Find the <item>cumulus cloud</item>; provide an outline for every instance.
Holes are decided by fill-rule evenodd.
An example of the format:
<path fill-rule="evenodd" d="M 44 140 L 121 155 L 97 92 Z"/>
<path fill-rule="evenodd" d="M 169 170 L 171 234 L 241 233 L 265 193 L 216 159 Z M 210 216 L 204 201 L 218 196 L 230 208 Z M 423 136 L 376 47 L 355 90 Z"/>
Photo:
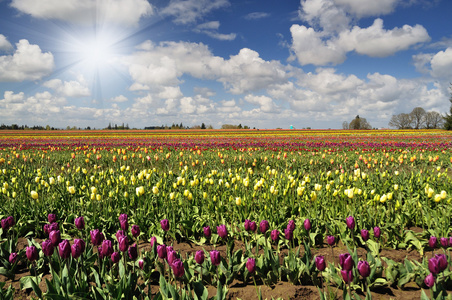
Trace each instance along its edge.
<path fill-rule="evenodd" d="M 259 107 L 261 112 L 270 113 L 279 113 L 280 110 L 270 97 L 263 95 L 258 96 L 250 94 L 245 96 L 244 100 L 249 103 L 260 106 Z"/>
<path fill-rule="evenodd" d="M 373 0 L 333 0 L 336 4 L 342 7 L 348 12 L 360 18 L 362 17 L 383 15 L 388 14 L 393 12 L 398 4 L 403 1 L 397 0 L 381 0 L 377 1 Z"/>
<path fill-rule="evenodd" d="M 123 95 L 118 95 L 120 96 L 117 96 L 113 98 L 110 99 L 111 102 L 120 103 L 127 102 L 128 100 L 128 98 Z"/>
<path fill-rule="evenodd" d="M 205 34 L 215 39 L 221 40 L 228 41 L 234 40 L 236 37 L 236 33 L 224 34 L 219 33 L 220 22 L 218 21 L 210 21 L 212 22 L 208 22 L 201 24 L 197 25 L 194 29 L 195 32 Z"/>
<path fill-rule="evenodd" d="M 0 34 L 0 51 L 8 51 L 14 48 L 13 47 L 11 44 L 4 35 Z"/>
<path fill-rule="evenodd" d="M 174 18 L 174 22 L 178 24 L 186 24 L 193 23 L 200 19 L 201 19 L 212 11 L 229 6 L 230 4 L 228 0 L 171 0 L 168 6 L 164 8 L 160 11 L 161 15 L 166 16 L 170 16 Z"/>
<path fill-rule="evenodd" d="M 85 85 L 86 83 L 82 77 L 80 81 L 63 81 L 59 79 L 54 79 L 44 82 L 42 86 L 53 89 L 58 95 L 65 97 L 83 97 L 90 96 L 90 92 L 89 88 Z"/>
<path fill-rule="evenodd" d="M 450 77 L 452 74 L 452 47 L 450 47 L 443 51 L 440 51 L 433 56 L 430 63 L 431 65 L 431 72 L 432 76 L 437 77 Z"/>
<path fill-rule="evenodd" d="M 28 40 L 22 39 L 16 45 L 17 48 L 13 55 L 0 56 L 0 82 L 13 82 L 29 80 L 38 80 L 50 74 L 54 67 L 54 59 L 52 53 L 49 52 L 43 53 L 38 45 L 29 44 Z"/>
<path fill-rule="evenodd" d="M 23 13 L 28 14 L 36 18 L 45 19 L 51 19 L 82 24 L 99 24 L 110 23 L 129 26 L 136 26 L 141 18 L 148 16 L 153 14 L 153 8 L 147 0 L 86 0 L 82 1 L 76 0 L 67 0 L 63 1 L 57 0 L 42 0 L 38 1 L 32 0 L 13 0 L 10 5 Z"/>

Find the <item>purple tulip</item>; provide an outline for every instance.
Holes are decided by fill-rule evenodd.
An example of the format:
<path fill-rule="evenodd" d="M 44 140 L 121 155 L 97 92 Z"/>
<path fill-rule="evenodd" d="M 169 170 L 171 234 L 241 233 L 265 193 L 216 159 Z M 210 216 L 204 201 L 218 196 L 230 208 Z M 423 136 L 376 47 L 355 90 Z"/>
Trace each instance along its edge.
<path fill-rule="evenodd" d="M 348 229 L 353 230 L 355 227 L 355 221 L 353 216 L 350 216 L 346 218 L 346 224 L 348 228 Z"/>
<path fill-rule="evenodd" d="M 118 230 L 116 234 L 115 235 L 116 238 L 119 243 L 119 239 L 122 237 L 125 237 L 126 235 L 124 231 L 122 230 Z"/>
<path fill-rule="evenodd" d="M 160 221 L 161 227 L 165 232 L 169 230 L 169 223 L 168 219 L 164 219 Z"/>
<path fill-rule="evenodd" d="M 220 254 L 217 250 L 214 250 L 210 251 L 210 257 L 212 265 L 218 266 L 220 263 Z"/>
<path fill-rule="evenodd" d="M 120 237 L 119 238 L 119 250 L 122 252 L 124 252 L 128 250 L 129 246 L 129 241 L 127 236 L 122 236 Z"/>
<path fill-rule="evenodd" d="M 150 244 L 152 248 L 154 245 L 155 243 L 156 245 L 157 239 L 154 235 L 152 238 L 151 236 Z"/>
<path fill-rule="evenodd" d="M 56 222 L 56 215 L 54 214 L 48 214 L 48 221 L 49 223 L 53 223 Z"/>
<path fill-rule="evenodd" d="M 373 228 L 374 235 L 376 238 L 380 238 L 381 234 L 381 230 L 380 227 L 377 226 Z"/>
<path fill-rule="evenodd" d="M 217 226 L 217 232 L 219 236 L 223 239 L 226 239 L 228 235 L 228 232 L 226 227 L 223 223 L 222 225 Z"/>
<path fill-rule="evenodd" d="M 328 245 L 333 246 L 335 243 L 335 237 L 330 235 L 327 236 L 327 241 Z"/>
<path fill-rule="evenodd" d="M 436 274 L 440 273 L 440 269 L 438 261 L 436 257 L 432 257 L 428 262 L 428 268 L 430 272 L 436 275 Z"/>
<path fill-rule="evenodd" d="M 140 233 L 140 229 L 138 225 L 133 225 L 131 228 L 131 232 L 133 237 L 137 238 L 138 237 Z"/>
<path fill-rule="evenodd" d="M 305 219 L 304 223 L 304 227 L 306 231 L 309 231 L 310 230 L 312 226 L 311 227 L 311 223 L 309 219 Z"/>
<path fill-rule="evenodd" d="M 203 263 L 205 258 L 204 251 L 202 250 L 198 250 L 195 254 L 195 260 L 198 264 L 202 264 Z"/>
<path fill-rule="evenodd" d="M 3 230 L 3 231 L 7 231 L 9 228 L 7 219 L 5 218 L 6 219 L 2 219 L 1 222 L 1 226 Z"/>
<path fill-rule="evenodd" d="M 370 274 L 370 267 L 368 262 L 366 261 L 359 261 L 357 265 L 357 268 L 360 275 L 364 278 L 368 277 Z"/>
<path fill-rule="evenodd" d="M 36 247 L 34 246 L 28 246 L 30 247 L 26 247 L 26 256 L 29 261 L 35 261 L 38 257 L 38 251 Z"/>
<path fill-rule="evenodd" d="M 10 264 L 12 264 L 16 263 L 16 262 L 18 258 L 18 254 L 14 252 L 9 255 L 9 260 L 8 260 Z"/>
<path fill-rule="evenodd" d="M 442 247 L 447 248 L 449 245 L 449 238 L 443 237 L 440 238 L 440 243 Z"/>
<path fill-rule="evenodd" d="M 167 248 L 167 260 L 169 265 L 171 265 L 177 258 L 178 260 L 177 252 L 171 249 L 169 251 Z"/>
<path fill-rule="evenodd" d="M 326 267 L 326 263 L 324 257 L 325 256 L 316 256 L 315 259 L 316 268 L 320 271 L 324 271 Z"/>
<path fill-rule="evenodd" d="M 285 237 L 288 240 L 292 240 L 293 238 L 293 231 L 288 228 L 287 227 L 284 231 Z"/>
<path fill-rule="evenodd" d="M 271 238 L 273 242 L 277 242 L 279 239 L 280 232 L 276 229 L 275 229 L 271 231 Z"/>
<path fill-rule="evenodd" d="M 180 259 L 175 259 L 171 265 L 172 271 L 173 269 L 174 276 L 178 278 L 183 276 L 185 273 L 184 266 L 181 260 Z"/>
<path fill-rule="evenodd" d="M 437 261 L 439 269 L 440 272 L 444 271 L 447 268 L 448 264 L 447 258 L 445 254 L 436 254 L 435 257 Z"/>
<path fill-rule="evenodd" d="M 9 228 L 13 227 L 15 225 L 15 221 L 13 217 L 11 216 L 9 216 L 6 218 L 7 222 Z"/>
<path fill-rule="evenodd" d="M 162 259 L 166 258 L 167 254 L 166 247 L 165 245 L 158 245 L 157 247 L 157 251 L 158 257 Z"/>
<path fill-rule="evenodd" d="M 349 282 L 353 281 L 353 272 L 350 270 L 341 270 L 341 274 L 343 279 L 346 284 L 351 283 Z"/>
<path fill-rule="evenodd" d="M 103 233 L 98 229 L 90 230 L 91 242 L 94 246 L 99 246 L 102 242 L 104 239 Z"/>
<path fill-rule="evenodd" d="M 437 238 L 435 236 L 431 236 L 429 239 L 428 243 L 429 243 L 430 248 L 435 249 L 437 245 Z"/>
<path fill-rule="evenodd" d="M 128 229 L 128 215 L 126 214 L 120 214 L 119 219 L 118 217 L 120 224 L 120 226 L 122 230 L 127 231 Z"/>
<path fill-rule="evenodd" d="M 49 234 L 51 231 L 58 230 L 59 230 L 59 224 L 56 222 L 52 222 L 54 223 L 49 224 Z"/>
<path fill-rule="evenodd" d="M 43 240 L 41 247 L 43 252 L 45 256 L 51 256 L 54 252 L 54 246 L 51 240 L 45 240 L 44 242 Z"/>
<path fill-rule="evenodd" d="M 55 230 L 51 232 L 50 231 L 49 238 L 55 248 L 61 241 L 61 235 L 59 230 Z"/>
<path fill-rule="evenodd" d="M 362 229 L 361 232 L 361 236 L 364 241 L 367 241 L 369 238 L 369 234 L 368 230 L 364 229 Z"/>
<path fill-rule="evenodd" d="M 102 252 L 102 246 L 100 246 L 102 245 L 98 246 L 98 255 L 100 260 L 101 260 L 105 257 L 104 256 Z"/>
<path fill-rule="evenodd" d="M 255 232 L 257 229 L 257 225 L 255 221 L 251 221 L 250 224 L 250 232 Z"/>
<path fill-rule="evenodd" d="M 74 222 L 77 229 L 80 230 L 84 229 L 85 225 L 84 217 L 82 216 L 78 217 L 77 217 Z"/>
<path fill-rule="evenodd" d="M 452 235 L 449 239 L 449 245 L 452 246 Z"/>
<path fill-rule="evenodd" d="M 174 251 L 173 246 L 166 246 L 166 250 L 168 254 L 169 251 Z"/>
<path fill-rule="evenodd" d="M 101 249 L 99 249 L 99 251 L 102 255 L 102 257 L 107 257 L 112 255 L 114 250 L 113 249 L 113 245 L 111 240 L 105 240 L 101 242 L 103 243 L 102 244 Z"/>
<path fill-rule="evenodd" d="M 288 223 L 287 228 L 288 229 L 293 232 L 295 229 L 295 224 L 294 220 L 290 220 Z"/>
<path fill-rule="evenodd" d="M 139 268 L 143 270 L 144 268 L 144 262 L 141 258 L 138 262 L 138 264 Z"/>
<path fill-rule="evenodd" d="M 433 273 L 430 273 L 424 280 L 424 282 L 428 288 L 430 288 L 434 286 L 436 278 L 434 277 Z"/>
<path fill-rule="evenodd" d="M 84 250 L 84 241 L 80 239 L 75 239 L 74 242 L 71 247 L 71 253 L 73 258 L 76 259 L 79 257 L 80 257 Z"/>
<path fill-rule="evenodd" d="M 68 259 L 71 253 L 71 247 L 68 240 L 62 240 L 58 245 L 59 252 L 60 256 L 62 259 Z"/>
<path fill-rule="evenodd" d="M 254 258 L 248 258 L 247 262 L 246 263 L 246 267 L 249 273 L 254 273 L 256 270 L 256 263 Z"/>
<path fill-rule="evenodd" d="M 247 219 L 245 219 L 244 224 L 245 231 L 250 231 L 250 223 L 251 221 Z"/>
<path fill-rule="evenodd" d="M 207 227 L 203 227 L 203 231 L 206 238 L 210 238 L 211 236 L 211 231 L 210 226 L 205 226 Z"/>
<path fill-rule="evenodd" d="M 262 220 L 259 225 L 259 229 L 261 233 L 266 233 L 269 228 L 269 224 L 267 220 Z"/>
<path fill-rule="evenodd" d="M 120 253 L 118 252 L 114 252 L 110 255 L 112 256 L 110 257 L 112 262 L 114 263 L 118 263 L 120 260 Z"/>
<path fill-rule="evenodd" d="M 136 243 L 133 244 L 133 245 L 128 248 L 128 253 L 129 257 L 131 260 L 135 260 L 138 256 L 138 252 Z"/>
<path fill-rule="evenodd" d="M 354 263 L 352 256 L 349 253 L 339 254 L 339 263 L 343 270 L 347 270 L 348 271 L 352 270 Z"/>

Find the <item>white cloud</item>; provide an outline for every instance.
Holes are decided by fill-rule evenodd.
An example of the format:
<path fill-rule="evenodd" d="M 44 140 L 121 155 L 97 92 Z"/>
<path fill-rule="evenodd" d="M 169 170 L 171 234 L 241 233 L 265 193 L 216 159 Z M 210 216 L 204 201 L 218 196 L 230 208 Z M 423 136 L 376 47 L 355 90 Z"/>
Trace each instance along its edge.
<path fill-rule="evenodd" d="M 118 95 L 120 96 L 117 96 L 113 98 L 110 99 L 111 102 L 120 103 L 129 101 L 128 100 L 128 98 L 123 95 Z"/>
<path fill-rule="evenodd" d="M 116 24 L 130 26 L 136 26 L 141 18 L 153 14 L 153 7 L 145 0 L 74 0 L 42 0 L 38 1 L 32 0 L 13 0 L 11 6 L 24 13 L 40 19 L 52 19 L 81 24 Z"/>
<path fill-rule="evenodd" d="M 198 20 L 202 18 L 209 13 L 214 10 L 229 6 L 230 4 L 228 0 L 171 0 L 168 6 L 162 9 L 160 12 L 163 16 L 169 16 L 174 17 L 174 22 L 180 24 L 186 24 L 193 23 Z"/>
<path fill-rule="evenodd" d="M 377 0 L 379 1 L 371 0 L 334 0 L 335 3 L 343 7 L 350 13 L 355 15 L 360 18 L 362 17 L 382 15 L 392 13 L 397 5 L 403 1 L 399 0 Z"/>
<path fill-rule="evenodd" d="M 433 56 L 430 63 L 431 63 L 431 72 L 432 76 L 437 77 L 449 77 L 449 79 L 452 75 L 452 47 L 450 47 L 443 51 L 440 51 Z"/>
<path fill-rule="evenodd" d="M 0 51 L 8 51 L 14 48 L 13 47 L 11 44 L 4 35 L 0 34 Z"/>
<path fill-rule="evenodd" d="M 333 0 L 308 0 L 304 1 L 302 0 L 300 9 L 299 14 L 300 18 L 305 21 L 312 26 L 319 27 L 323 28 L 324 31 L 329 32 L 338 32 L 347 29 L 351 20 L 344 9 L 336 5 Z"/>
<path fill-rule="evenodd" d="M 15 95 L 13 91 L 5 91 L 4 94 L 4 99 L 0 100 L 3 101 L 6 103 L 22 103 L 24 100 L 24 94 L 25 93 L 21 92 Z"/>
<path fill-rule="evenodd" d="M 266 18 L 270 16 L 270 14 L 265 12 L 254 12 L 247 14 L 244 18 L 248 20 L 254 20 L 259 19 Z"/>
<path fill-rule="evenodd" d="M 250 94 L 245 96 L 244 100 L 249 103 L 260 106 L 259 107 L 261 112 L 270 113 L 279 113 L 280 110 L 270 97 L 262 95 L 260 96 L 252 95 Z"/>
<path fill-rule="evenodd" d="M 28 42 L 28 40 L 22 39 L 16 45 L 17 49 L 13 55 L 0 56 L 0 82 L 8 82 L 30 80 L 38 80 L 49 74 L 54 69 L 54 60 L 51 52 L 43 53 L 38 45 L 33 45 Z"/>
<path fill-rule="evenodd" d="M 159 97 L 163 99 L 167 99 L 171 98 L 176 99 L 181 98 L 183 95 L 181 91 L 179 86 L 175 87 L 171 86 L 167 86 L 163 88 L 163 89 L 158 95 Z"/>
<path fill-rule="evenodd" d="M 234 40 L 236 38 L 236 34 L 234 33 L 226 34 L 222 34 L 218 32 L 218 30 L 220 26 L 220 22 L 218 21 L 211 21 L 204 23 L 200 24 L 194 28 L 194 31 L 198 33 L 202 33 L 219 40 L 228 41 Z"/>
<path fill-rule="evenodd" d="M 90 92 L 89 88 L 85 85 L 86 83 L 82 77 L 80 81 L 63 81 L 59 79 L 54 79 L 44 82 L 42 86 L 55 90 L 57 94 L 66 97 L 83 97 L 90 96 Z"/>

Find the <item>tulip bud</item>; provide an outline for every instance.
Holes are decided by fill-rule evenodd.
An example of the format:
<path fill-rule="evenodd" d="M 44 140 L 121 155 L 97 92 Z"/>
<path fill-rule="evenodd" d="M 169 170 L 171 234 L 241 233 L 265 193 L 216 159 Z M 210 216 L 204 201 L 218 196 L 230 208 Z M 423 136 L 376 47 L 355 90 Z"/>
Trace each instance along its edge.
<path fill-rule="evenodd" d="M 256 270 L 256 263 L 254 258 L 248 258 L 247 262 L 246 263 L 246 267 L 249 273 L 254 273 Z"/>
<path fill-rule="evenodd" d="M 222 225 L 217 226 L 217 232 L 219 236 L 223 239 L 226 239 L 228 235 L 228 232 L 226 227 L 223 223 Z"/>
<path fill-rule="evenodd" d="M 353 259 L 349 253 L 344 253 L 339 256 L 339 263 L 343 270 L 352 270 L 354 263 Z"/>
<path fill-rule="evenodd" d="M 82 216 L 78 217 L 77 217 L 74 222 L 77 229 L 80 230 L 84 229 L 85 225 L 84 217 Z"/>
<path fill-rule="evenodd" d="M 119 219 L 118 217 L 120 224 L 120 226 L 122 230 L 127 231 L 128 229 L 128 215 L 126 214 L 120 214 Z"/>
<path fill-rule="evenodd" d="M 35 261 L 38 257 L 38 251 L 36 247 L 34 246 L 28 246 L 30 247 L 26 247 L 26 255 L 28 260 L 32 262 L 33 261 Z"/>
<path fill-rule="evenodd" d="M 167 254 L 166 247 L 165 245 L 158 245 L 157 247 L 157 251 L 158 257 L 162 259 L 166 258 Z"/>
<path fill-rule="evenodd" d="M 180 259 L 175 259 L 171 265 L 174 275 L 174 276 L 178 278 L 183 276 L 185 273 L 184 266 L 181 260 Z"/>
<path fill-rule="evenodd" d="M 111 261 L 114 263 L 118 263 L 120 260 L 120 256 L 119 252 L 113 252 L 111 255 Z"/>
<path fill-rule="evenodd" d="M 212 265 L 218 266 L 220 263 L 220 254 L 217 250 L 214 250 L 210 251 L 210 256 Z"/>
<path fill-rule="evenodd" d="M 113 253 L 113 246 L 112 241 L 108 240 L 104 240 L 103 242 L 102 240 L 102 246 L 100 250 L 99 251 L 102 255 L 102 257 L 107 257 L 112 255 Z"/>
<path fill-rule="evenodd" d="M 121 236 L 118 241 L 119 243 L 119 250 L 122 252 L 124 252 L 128 250 L 129 246 L 129 241 L 127 236 Z"/>
<path fill-rule="evenodd" d="M 295 224 L 294 220 L 290 220 L 288 223 L 287 228 L 288 229 L 293 232 L 295 229 Z"/>
<path fill-rule="evenodd" d="M 48 214 L 48 221 L 49 223 L 53 223 L 56 222 L 56 215 L 54 214 Z"/>
<path fill-rule="evenodd" d="M 204 251 L 202 250 L 198 250 L 195 254 L 195 260 L 198 264 L 202 264 L 203 263 L 205 258 L 204 253 Z"/>
<path fill-rule="evenodd" d="M 250 231 L 250 223 L 251 221 L 247 219 L 245 219 L 244 223 L 244 227 L 246 231 Z"/>
<path fill-rule="evenodd" d="M 77 239 L 75 239 L 74 242 L 71 247 L 71 253 L 73 258 L 76 259 L 83 253 L 84 249 L 84 244 L 83 240 Z"/>
<path fill-rule="evenodd" d="M 362 229 L 361 232 L 361 236 L 364 241 L 367 241 L 369 238 L 369 234 L 368 230 L 364 229 Z"/>
<path fill-rule="evenodd" d="M 151 236 L 150 244 L 152 248 L 157 241 L 157 238 L 154 236 L 152 238 Z"/>
<path fill-rule="evenodd" d="M 431 273 L 436 274 L 440 273 L 440 269 L 437 257 L 436 256 L 429 259 L 428 264 L 428 268 Z"/>
<path fill-rule="evenodd" d="M 61 241 L 61 235 L 59 230 L 52 230 L 49 235 L 49 239 L 50 239 L 54 247 L 56 247 Z"/>
<path fill-rule="evenodd" d="M 211 234 L 211 230 L 209 226 L 205 226 L 207 227 L 203 227 L 203 231 L 206 238 L 210 238 Z"/>
<path fill-rule="evenodd" d="M 341 274 L 343 279 L 346 284 L 351 283 L 349 282 L 353 281 L 353 272 L 350 270 L 341 270 Z"/>
<path fill-rule="evenodd" d="M 436 258 L 439 270 L 439 272 L 441 272 L 445 270 L 447 268 L 448 264 L 447 258 L 445 254 L 436 254 L 435 257 Z"/>
<path fill-rule="evenodd" d="M 99 246 L 102 242 L 104 239 L 103 233 L 98 229 L 90 230 L 91 242 L 94 246 Z"/>
<path fill-rule="evenodd" d="M 250 230 L 251 232 L 255 232 L 257 230 L 257 226 L 255 221 L 251 221 L 250 224 Z"/>
<path fill-rule="evenodd" d="M 381 230 L 380 227 L 377 226 L 373 228 L 374 235 L 376 238 L 380 238 L 381 234 Z"/>
<path fill-rule="evenodd" d="M 292 240 L 293 238 L 293 231 L 288 228 L 287 227 L 284 231 L 285 237 L 288 240 Z"/>
<path fill-rule="evenodd" d="M 68 240 L 64 240 L 58 244 L 59 253 L 61 258 L 64 259 L 69 258 L 69 257 L 71 253 L 71 247 Z"/>
<path fill-rule="evenodd" d="M 311 223 L 309 219 L 305 219 L 304 223 L 304 227 L 306 231 L 309 231 L 311 228 Z"/>
<path fill-rule="evenodd" d="M 12 264 L 16 263 L 16 262 L 18 258 L 18 254 L 14 252 L 9 255 L 9 260 L 8 260 L 10 264 Z"/>
<path fill-rule="evenodd" d="M 350 230 L 353 230 L 355 227 L 355 221 L 353 216 L 350 216 L 346 218 L 346 222 L 347 226 Z"/>
<path fill-rule="evenodd" d="M 144 262 L 141 258 L 138 262 L 138 264 L 139 268 L 143 270 L 144 268 Z"/>
<path fill-rule="evenodd" d="M 128 253 L 129 257 L 131 260 L 135 260 L 138 256 L 137 246 L 136 243 L 134 244 L 128 248 Z"/>
<path fill-rule="evenodd" d="M 428 241 L 430 248 L 435 249 L 437 245 L 437 238 L 435 236 L 431 236 L 429 239 L 429 243 Z"/>
<path fill-rule="evenodd" d="M 316 268 L 320 271 L 324 271 L 326 267 L 326 263 L 324 257 L 325 256 L 316 256 L 315 259 Z"/>
<path fill-rule="evenodd" d="M 271 238 L 273 242 L 277 242 L 279 240 L 279 236 L 280 232 L 276 229 L 275 229 L 271 231 Z"/>
<path fill-rule="evenodd" d="M 172 249 L 168 249 L 170 247 L 167 247 L 167 256 L 166 260 L 167 259 L 169 265 L 173 265 L 172 264 L 176 259 L 178 259 L 177 252 Z"/>
<path fill-rule="evenodd" d="M 133 225 L 131 228 L 131 232 L 133 237 L 135 237 L 135 238 L 139 236 L 140 232 L 140 229 L 138 225 Z"/>
<path fill-rule="evenodd" d="M 449 238 L 443 237 L 440 238 L 440 243 L 442 247 L 447 248 L 449 245 Z"/>
<path fill-rule="evenodd" d="M 3 231 L 7 231 L 9 228 L 8 223 L 6 218 L 4 219 L 2 219 L 1 222 L 1 228 L 2 226 Z"/>
<path fill-rule="evenodd" d="M 261 233 L 266 233 L 266 232 L 269 228 L 269 224 L 267 220 L 262 220 L 259 225 L 259 229 Z"/>
<path fill-rule="evenodd" d="M 328 245 L 333 246 L 335 243 L 335 237 L 330 235 L 328 236 L 327 237 L 327 241 Z"/>
<path fill-rule="evenodd" d="M 168 231 L 169 229 L 169 223 L 168 219 L 164 219 L 160 221 L 161 225 L 161 227 L 164 231 Z"/>
<path fill-rule="evenodd" d="M 368 262 L 366 261 L 359 261 L 357 267 L 359 274 L 364 278 L 368 277 L 370 274 L 370 267 Z"/>
<path fill-rule="evenodd" d="M 430 273 L 424 280 L 424 282 L 428 288 L 430 288 L 434 286 L 436 278 L 434 277 L 433 273 Z"/>

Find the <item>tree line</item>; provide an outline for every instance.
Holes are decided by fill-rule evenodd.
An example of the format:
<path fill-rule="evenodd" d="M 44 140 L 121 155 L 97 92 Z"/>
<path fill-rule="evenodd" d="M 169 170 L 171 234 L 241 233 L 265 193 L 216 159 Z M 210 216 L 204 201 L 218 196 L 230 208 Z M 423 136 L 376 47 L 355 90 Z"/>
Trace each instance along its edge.
<path fill-rule="evenodd" d="M 442 115 L 435 111 L 426 111 L 421 107 L 416 107 L 409 113 L 402 113 L 392 116 L 388 124 L 391 128 L 392 127 L 399 129 L 436 129 L 443 128 L 444 123 L 444 119 Z"/>

